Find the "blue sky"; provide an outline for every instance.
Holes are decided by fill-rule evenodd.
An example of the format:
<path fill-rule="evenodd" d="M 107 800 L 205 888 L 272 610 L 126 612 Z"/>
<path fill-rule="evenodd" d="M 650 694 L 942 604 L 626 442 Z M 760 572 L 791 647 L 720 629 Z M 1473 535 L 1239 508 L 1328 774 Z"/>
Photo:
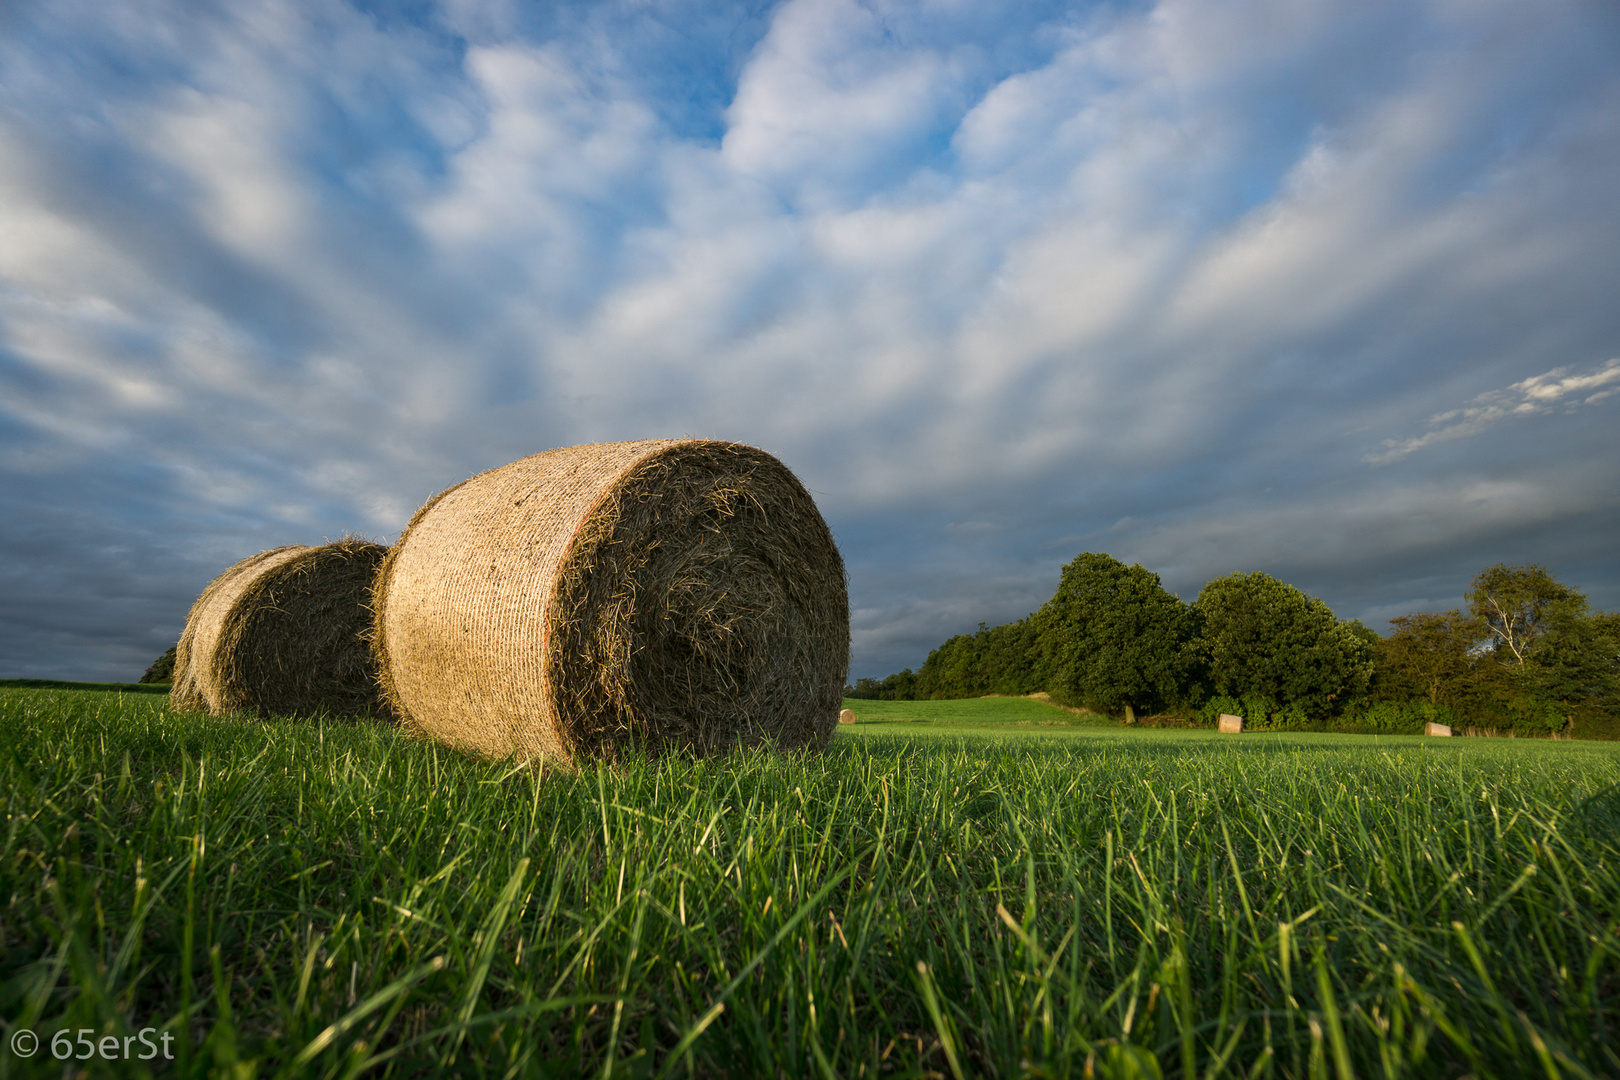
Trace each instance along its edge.
<path fill-rule="evenodd" d="M 228 564 L 261 548 L 358 534 L 391 540 L 422 500 L 473 473 L 555 445 L 673 435 L 732 438 L 772 450 L 814 490 L 850 567 L 855 677 L 914 667 L 946 636 L 1024 615 L 1049 597 L 1062 564 L 1085 549 L 1144 564 L 1188 600 L 1213 576 L 1264 569 L 1382 630 L 1392 615 L 1457 606 L 1470 577 L 1491 562 L 1541 562 L 1608 609 L 1620 596 L 1620 7 L 1562 0 L 1192 0 L 1113 4 L 607 2 L 575 5 L 476 0 L 396 3 L 21 0 L 0 10 L 0 675 L 131 679 L 176 638 L 195 594 Z"/>

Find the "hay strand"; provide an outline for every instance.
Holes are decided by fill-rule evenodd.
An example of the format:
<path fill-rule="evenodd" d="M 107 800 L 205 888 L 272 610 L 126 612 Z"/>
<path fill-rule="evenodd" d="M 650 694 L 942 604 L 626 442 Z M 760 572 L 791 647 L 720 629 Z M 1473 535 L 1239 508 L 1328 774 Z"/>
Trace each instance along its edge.
<path fill-rule="evenodd" d="M 819 747 L 827 743 L 838 717 L 849 646 L 847 591 L 842 560 L 814 501 L 788 469 L 768 453 L 739 444 L 696 440 L 649 440 L 555 449 L 482 474 L 435 497 L 415 516 L 386 558 L 376 587 L 374 650 L 385 697 L 406 726 L 453 745 L 492 755 L 571 761 L 614 757 L 633 743 L 655 754 L 679 748 L 704 753 L 736 746 Z"/>

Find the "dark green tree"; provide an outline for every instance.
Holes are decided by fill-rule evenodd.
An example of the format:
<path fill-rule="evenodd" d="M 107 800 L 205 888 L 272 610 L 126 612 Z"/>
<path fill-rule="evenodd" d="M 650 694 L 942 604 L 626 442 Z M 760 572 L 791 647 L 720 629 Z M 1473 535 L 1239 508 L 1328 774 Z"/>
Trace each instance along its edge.
<path fill-rule="evenodd" d="M 1541 697 L 1558 702 L 1568 710 L 1583 704 L 1612 709 L 1620 698 L 1620 615 L 1607 614 L 1589 615 L 1568 610 L 1556 613 L 1545 621 L 1541 636 L 1531 657 L 1524 665 L 1523 680 L 1531 691 Z"/>
<path fill-rule="evenodd" d="M 1456 609 L 1442 613 L 1425 612 L 1390 619 L 1394 629 L 1390 637 L 1377 639 L 1374 661 L 1382 698 L 1414 696 L 1425 698 L 1433 705 L 1462 710 L 1476 688 L 1475 652 L 1489 632 L 1484 624 L 1476 618 Z"/>
<path fill-rule="evenodd" d="M 143 683 L 167 683 L 172 682 L 174 665 L 176 660 L 177 646 L 172 646 L 157 659 L 146 671 L 137 682 Z"/>
<path fill-rule="evenodd" d="M 1106 713 L 1159 710 L 1188 696 L 1196 670 L 1196 617 L 1189 607 L 1161 586 L 1159 576 L 1138 565 L 1127 566 L 1106 553 L 1082 553 L 1064 567 L 1056 594 L 1033 618 L 1046 689 L 1057 697 Z"/>
<path fill-rule="evenodd" d="M 1260 571 L 1218 578 L 1205 586 L 1194 605 L 1202 621 L 1202 644 L 1215 692 L 1234 698 L 1258 697 L 1270 703 L 1273 711 L 1295 706 L 1311 718 L 1332 714 L 1366 689 L 1372 672 L 1373 641 L 1368 630 L 1359 623 L 1338 620 L 1325 603 Z"/>
<path fill-rule="evenodd" d="M 917 674 L 917 696 L 933 699 L 978 697 L 990 694 L 1023 695 L 1042 689 L 1036 667 L 1036 635 L 1032 618 L 1027 618 L 993 627 L 980 623 L 977 633 L 953 637 L 931 652 Z"/>
<path fill-rule="evenodd" d="M 916 700 L 917 677 L 909 668 L 879 680 L 869 677 L 859 678 L 854 685 L 846 685 L 843 696 L 854 699 L 879 700 Z"/>

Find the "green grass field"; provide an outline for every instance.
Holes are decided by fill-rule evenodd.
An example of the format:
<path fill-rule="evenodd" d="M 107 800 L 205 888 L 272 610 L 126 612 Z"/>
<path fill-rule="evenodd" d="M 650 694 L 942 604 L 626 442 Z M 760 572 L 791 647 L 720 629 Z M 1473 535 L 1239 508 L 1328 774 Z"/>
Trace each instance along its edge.
<path fill-rule="evenodd" d="M 1025 697 L 985 697 L 976 699 L 923 701 L 886 701 L 845 699 L 842 706 L 857 713 L 858 724 L 845 726 L 844 730 L 866 732 L 889 729 L 902 724 L 919 726 L 904 729 L 915 734 L 930 734 L 978 731 L 986 734 L 995 731 L 1011 735 L 1030 733 L 1031 729 L 1070 731 L 1104 728 L 1117 729 L 1119 725 L 1107 718 L 1091 714 L 1076 714 L 1053 704 Z"/>
<path fill-rule="evenodd" d="M 79 691 L 100 691 L 157 694 L 167 694 L 170 689 L 169 684 L 115 683 L 72 682 L 57 680 L 33 679 L 0 679 L 0 690 L 15 689 L 63 689 Z"/>
<path fill-rule="evenodd" d="M 827 753 L 646 762 L 547 774 L 468 758 L 373 726 L 225 720 L 167 713 L 161 695 L 0 688 L 5 843 L 0 853 L 0 1007 L 9 1040 L 25 1029 L 44 1037 L 33 1058 L 0 1048 L 4 1075 L 206 1076 L 416 1076 L 1576 1077 L 1620 1075 L 1620 746 L 1589 743 L 1303 735 L 1221 736 L 1040 723 L 1012 698 L 997 728 L 992 704 L 842 728 Z M 150 1027 L 172 1036 L 173 1061 L 55 1060 L 49 1038 L 74 1054 Z"/>

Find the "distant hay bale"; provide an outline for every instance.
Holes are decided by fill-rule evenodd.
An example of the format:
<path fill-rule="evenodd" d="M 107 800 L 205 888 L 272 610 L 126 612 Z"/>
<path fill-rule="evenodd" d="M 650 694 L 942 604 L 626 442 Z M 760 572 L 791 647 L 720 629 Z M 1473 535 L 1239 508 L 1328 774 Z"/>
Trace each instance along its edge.
<path fill-rule="evenodd" d="M 855 724 L 858 720 L 857 714 L 852 710 L 844 709 L 840 711 L 838 722 L 841 724 Z"/>
<path fill-rule="evenodd" d="M 820 747 L 829 739 L 838 716 L 849 647 L 848 598 L 842 558 L 811 496 L 785 466 L 763 450 L 724 441 L 649 440 L 554 449 L 479 475 L 436 496 L 416 514 L 384 562 L 376 590 L 374 647 L 385 697 L 406 727 L 480 754 L 572 761 L 613 757 L 634 744 L 654 754 L 678 748 L 703 753 L 739 746 Z"/>
<path fill-rule="evenodd" d="M 1242 717 L 1231 714 L 1220 714 L 1218 721 L 1218 732 L 1223 733 L 1242 733 L 1244 729 L 1244 721 Z"/>
<path fill-rule="evenodd" d="M 286 546 L 261 552 L 235 563 L 209 584 L 191 608 L 178 644 L 170 701 L 177 708 L 207 711 L 212 710 L 211 700 L 218 697 L 212 662 L 225 620 L 247 581 L 286 562 L 308 549 L 304 546 Z"/>
<path fill-rule="evenodd" d="M 263 552 L 236 563 L 207 587 L 191 610 L 177 649 L 171 705 L 218 714 L 370 716 L 385 715 L 370 656 L 370 589 L 387 548 L 356 538 L 320 546 L 287 546 Z"/>
<path fill-rule="evenodd" d="M 1432 736 L 1449 737 L 1453 735 L 1453 730 L 1450 726 L 1433 722 L 1427 722 L 1425 726 L 1425 735 Z"/>

